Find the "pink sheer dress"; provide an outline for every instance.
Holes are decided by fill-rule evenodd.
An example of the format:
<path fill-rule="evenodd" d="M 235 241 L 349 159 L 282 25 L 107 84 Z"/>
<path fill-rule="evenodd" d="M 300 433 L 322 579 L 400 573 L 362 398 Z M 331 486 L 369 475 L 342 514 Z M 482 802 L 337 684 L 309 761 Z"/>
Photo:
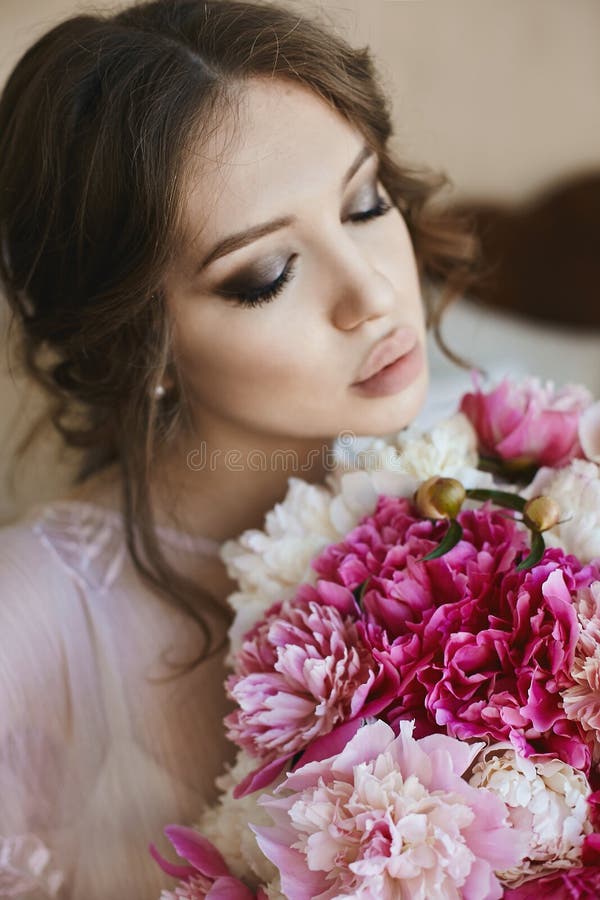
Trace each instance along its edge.
<path fill-rule="evenodd" d="M 198 632 L 190 619 L 145 585 L 127 555 L 121 513 L 94 503 L 64 499 L 34 506 L 16 522 L 0 529 L 0 897 L 71 900 L 152 900 L 173 884 L 148 855 L 151 840 L 168 856 L 170 847 L 161 831 L 169 822 L 192 823 L 204 805 L 215 799 L 214 779 L 234 750 L 224 736 L 223 654 L 204 662 L 188 674 L 169 681 L 154 680 L 174 672 L 167 662 L 187 660 L 199 649 Z M 163 527 L 158 531 L 167 555 L 180 570 L 200 579 L 219 561 L 217 543 Z"/>

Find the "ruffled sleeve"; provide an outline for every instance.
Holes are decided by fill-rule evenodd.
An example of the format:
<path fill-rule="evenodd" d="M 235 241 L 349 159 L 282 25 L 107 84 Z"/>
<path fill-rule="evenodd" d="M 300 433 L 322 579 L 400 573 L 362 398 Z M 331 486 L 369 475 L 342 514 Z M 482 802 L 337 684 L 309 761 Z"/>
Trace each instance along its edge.
<path fill-rule="evenodd" d="M 59 634 L 52 619 L 51 604 L 40 602 L 39 580 L 43 580 L 43 559 L 40 554 L 30 561 L 30 570 L 0 546 L 0 684 L 2 713 L 0 720 L 0 896 L 31 898 L 59 897 L 66 877 L 60 866 L 60 836 L 56 830 L 57 816 L 68 775 L 65 741 L 69 733 L 69 701 L 65 663 Z"/>
<path fill-rule="evenodd" d="M 0 530 L 0 895 L 27 900 L 152 900 L 171 883 L 148 853 L 149 842 L 159 840 L 165 823 L 191 821 L 207 798 L 213 798 L 214 779 L 229 751 L 222 726 L 224 707 L 222 659 L 214 657 L 174 681 L 166 657 L 186 660 L 197 653 L 199 637 L 188 616 L 144 585 L 127 555 L 122 523 L 117 512 L 70 500 L 32 510 L 25 521 Z M 187 548 L 178 535 L 174 561 L 195 571 L 197 546 Z"/>

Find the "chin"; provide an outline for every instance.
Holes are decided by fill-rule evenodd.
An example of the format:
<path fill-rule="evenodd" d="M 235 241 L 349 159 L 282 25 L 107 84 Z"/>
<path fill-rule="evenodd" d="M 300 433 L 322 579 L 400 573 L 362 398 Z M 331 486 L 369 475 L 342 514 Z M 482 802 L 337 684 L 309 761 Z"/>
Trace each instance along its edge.
<path fill-rule="evenodd" d="M 380 436 L 397 432 L 412 424 L 423 408 L 427 397 L 429 382 L 428 372 L 424 371 L 415 381 L 400 392 L 389 396 L 369 399 L 369 410 L 361 415 L 354 430 L 356 434 Z"/>

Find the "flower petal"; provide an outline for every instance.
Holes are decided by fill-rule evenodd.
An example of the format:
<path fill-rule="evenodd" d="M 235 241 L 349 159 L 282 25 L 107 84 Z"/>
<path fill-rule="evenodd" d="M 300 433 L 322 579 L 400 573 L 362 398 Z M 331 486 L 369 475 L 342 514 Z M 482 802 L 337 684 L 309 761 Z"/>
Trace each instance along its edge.
<path fill-rule="evenodd" d="M 197 831 L 191 828 L 179 825 L 170 825 L 165 827 L 164 832 L 171 842 L 179 856 L 185 859 L 199 872 L 209 878 L 216 878 L 220 876 L 228 876 L 230 873 L 227 865 L 221 854 L 213 844 L 205 838 Z"/>

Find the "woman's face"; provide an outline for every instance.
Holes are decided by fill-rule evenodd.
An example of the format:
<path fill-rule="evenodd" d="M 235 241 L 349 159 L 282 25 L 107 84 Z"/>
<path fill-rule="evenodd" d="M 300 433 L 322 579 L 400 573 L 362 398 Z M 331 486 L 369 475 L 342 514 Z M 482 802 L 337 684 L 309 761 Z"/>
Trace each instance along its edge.
<path fill-rule="evenodd" d="M 377 156 L 363 157 L 364 137 L 309 89 L 279 80 L 252 79 L 243 91 L 238 120 L 224 119 L 192 164 L 186 190 L 188 243 L 166 280 L 166 292 L 175 323 L 175 357 L 192 399 L 194 423 L 200 434 L 217 436 L 220 428 L 284 440 L 336 437 L 343 429 L 362 434 L 383 434 L 402 429 L 416 416 L 423 402 L 427 384 L 424 314 L 413 248 L 404 219 L 395 206 L 377 216 L 391 199 L 377 179 Z M 420 346 L 405 374 L 405 384 L 387 395 L 367 396 L 354 386 L 374 345 L 400 326 L 407 348 L 415 342 Z M 252 297 L 284 280 L 279 292 L 255 307 L 235 294 Z M 287 221 L 241 241 L 230 237 L 279 219 Z"/>

